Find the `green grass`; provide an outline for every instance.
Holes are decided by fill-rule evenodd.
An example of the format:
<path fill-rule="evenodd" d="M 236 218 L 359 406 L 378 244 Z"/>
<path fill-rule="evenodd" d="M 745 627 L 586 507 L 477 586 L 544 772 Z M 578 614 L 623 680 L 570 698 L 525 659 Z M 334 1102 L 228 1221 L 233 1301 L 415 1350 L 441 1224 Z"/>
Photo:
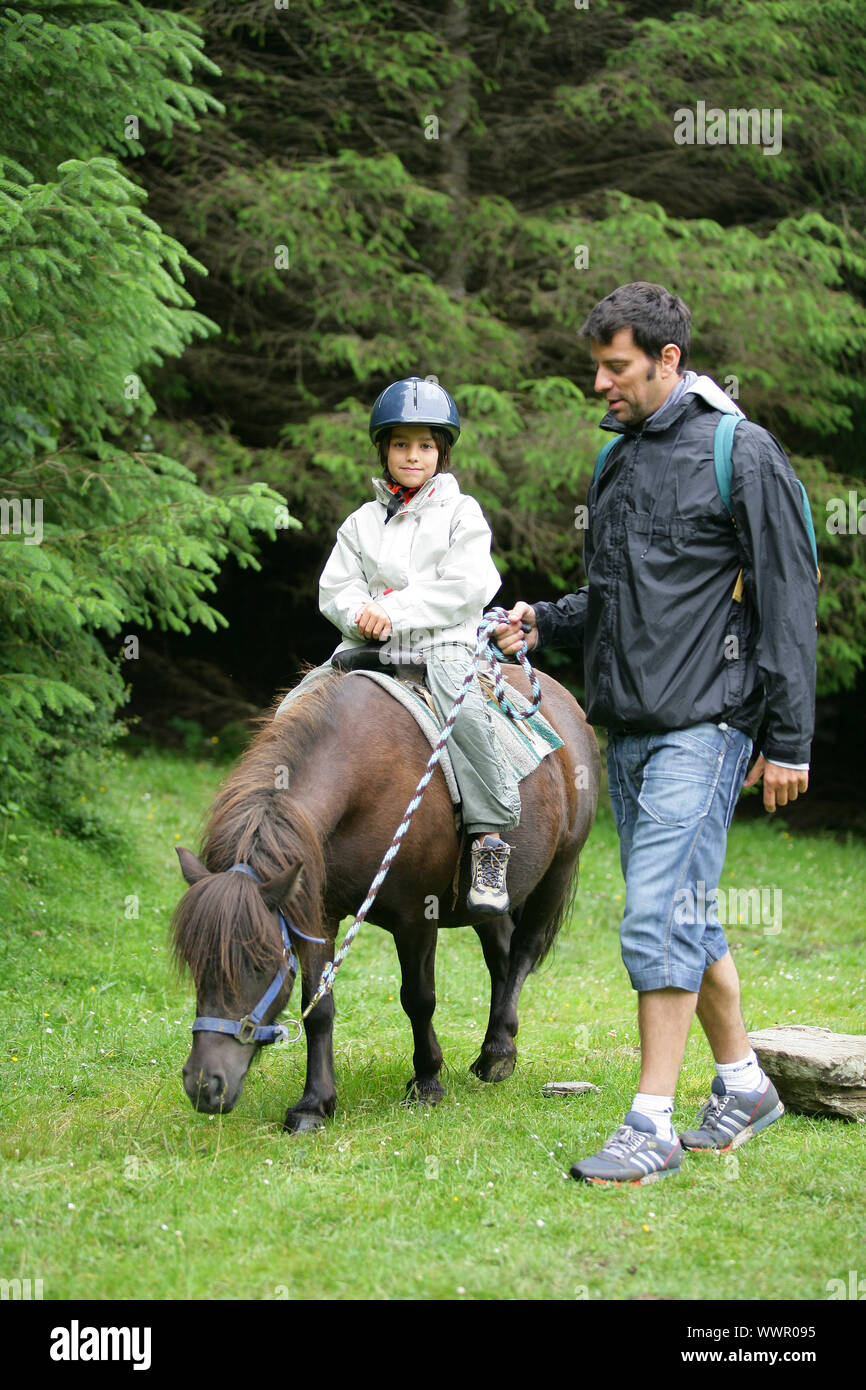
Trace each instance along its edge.
<path fill-rule="evenodd" d="M 524 987 L 517 1072 L 505 1083 L 486 1087 L 467 1072 L 483 1037 L 489 993 L 480 948 L 471 930 L 441 934 L 436 1027 L 446 1056 L 446 1098 L 434 1112 L 408 1111 L 398 1103 L 411 1072 L 411 1034 L 400 1007 L 397 961 L 389 936 L 365 926 L 337 981 L 338 1113 L 326 1131 L 305 1137 L 282 1134 L 281 1117 L 303 1088 L 304 1044 L 263 1051 L 234 1114 L 210 1118 L 193 1113 L 181 1085 L 195 1000 L 167 967 L 166 924 L 183 887 L 172 846 L 191 844 L 221 772 L 210 764 L 150 753 L 136 760 L 118 754 L 101 769 L 102 781 L 56 823 L 19 823 L 3 859 L 0 1015 L 2 1026 L 0 1277 L 42 1279 L 46 1299 L 323 1298 L 614 1299 L 647 1296 L 711 1299 L 824 1299 L 828 1280 L 866 1269 L 862 1213 L 863 1130 L 855 1124 L 793 1115 L 733 1156 L 687 1157 L 681 1176 L 644 1188 L 586 1189 L 563 1177 L 573 1159 L 590 1154 L 621 1120 L 635 1089 L 638 1057 L 634 999 L 619 957 L 618 929 L 623 897 L 616 838 L 606 800 L 584 856 L 579 901 L 551 959 Z M 724 885 L 782 887 L 785 919 L 778 935 L 740 923 L 727 931 L 742 975 L 748 1027 L 799 1021 L 864 1032 L 864 903 L 866 864 L 862 843 L 790 836 L 770 819 L 733 826 Z M 708 1050 L 698 1030 L 690 1040 L 674 1119 L 690 1123 L 714 1075 Z M 585 1078 L 603 1089 L 577 1098 L 544 1099 L 544 1081 Z M 89 838 L 76 841 L 65 829 L 77 816 Z"/>

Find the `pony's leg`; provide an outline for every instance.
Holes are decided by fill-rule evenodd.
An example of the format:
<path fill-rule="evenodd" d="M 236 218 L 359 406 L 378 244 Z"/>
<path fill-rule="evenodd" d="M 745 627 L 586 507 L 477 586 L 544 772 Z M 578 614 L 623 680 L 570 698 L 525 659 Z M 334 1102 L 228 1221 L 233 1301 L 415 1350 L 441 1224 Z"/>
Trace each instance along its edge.
<path fill-rule="evenodd" d="M 516 1052 L 513 1041 L 518 1031 L 518 1004 L 525 979 L 549 945 L 548 932 L 552 922 L 562 910 L 576 866 L 576 855 L 573 850 L 553 860 L 546 874 L 515 915 L 515 925 L 510 941 L 506 979 L 500 991 L 482 935 L 482 942 L 492 981 L 491 1020 L 480 1056 L 471 1069 L 481 1080 L 494 1081 L 505 1079 L 513 1069 Z M 484 926 L 475 928 L 481 936 Z M 504 919 L 491 919 L 492 925 Z M 502 966 L 495 961 L 497 971 Z M 488 1049 L 488 1038 L 493 1045 Z"/>
<path fill-rule="evenodd" d="M 480 1054 L 470 1066 L 470 1071 L 482 1080 L 491 1082 L 504 1080 L 513 1072 L 517 1054 L 514 1038 L 518 1027 L 516 1004 L 512 999 L 508 989 L 510 956 L 510 943 L 515 927 L 515 922 L 510 913 L 472 925 L 479 938 L 491 981 L 491 997 L 489 1021 Z"/>
<path fill-rule="evenodd" d="M 333 1051 L 333 1023 L 335 1015 L 335 1006 L 332 993 L 328 992 L 304 1021 L 307 1049 L 307 1065 L 305 1087 L 301 1099 L 287 1110 L 283 1128 L 291 1132 L 305 1132 L 323 1127 L 327 1119 L 333 1115 L 336 1103 Z M 306 1008 L 318 986 L 325 960 L 333 957 L 333 949 L 328 957 L 325 951 L 315 949 L 305 958 L 302 976 L 302 1008 Z"/>
<path fill-rule="evenodd" d="M 413 1062 L 414 1074 L 406 1088 L 406 1102 L 413 1104 L 436 1105 L 446 1093 L 438 1079 L 444 1058 L 431 1022 L 435 1008 L 435 957 L 438 929 L 426 922 L 422 928 L 413 922 L 404 929 L 393 932 L 401 968 L 401 1004 L 412 1026 L 414 1043 Z"/>

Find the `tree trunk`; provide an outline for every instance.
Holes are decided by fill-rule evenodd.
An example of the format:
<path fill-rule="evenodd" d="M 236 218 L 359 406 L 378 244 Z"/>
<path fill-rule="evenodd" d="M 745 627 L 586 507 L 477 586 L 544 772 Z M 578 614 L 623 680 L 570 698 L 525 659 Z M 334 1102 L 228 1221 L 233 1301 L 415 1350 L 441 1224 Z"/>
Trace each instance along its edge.
<path fill-rule="evenodd" d="M 453 295 L 466 295 L 466 275 L 468 260 L 466 222 L 469 200 L 468 118 L 469 112 L 470 86 L 468 76 L 460 75 L 447 91 L 445 109 L 443 113 L 441 136 L 444 148 L 443 186 L 452 200 L 455 222 L 455 230 L 450 261 L 441 282 Z M 463 59 L 468 57 L 467 41 L 469 32 L 469 0 L 450 0 L 445 14 L 444 33 L 451 55 Z"/>

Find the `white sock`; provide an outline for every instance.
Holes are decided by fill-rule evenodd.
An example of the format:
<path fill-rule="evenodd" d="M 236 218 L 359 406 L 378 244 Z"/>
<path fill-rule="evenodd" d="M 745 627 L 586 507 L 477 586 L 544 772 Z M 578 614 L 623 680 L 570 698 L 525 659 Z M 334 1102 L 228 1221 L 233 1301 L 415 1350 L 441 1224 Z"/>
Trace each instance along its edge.
<path fill-rule="evenodd" d="M 673 1142 L 675 1136 L 672 1123 L 673 1103 L 673 1097 L 637 1093 L 630 1108 L 651 1120 L 655 1127 L 657 1136 L 666 1142 Z"/>
<path fill-rule="evenodd" d="M 727 1092 L 752 1092 L 760 1090 L 767 1079 L 753 1049 L 742 1061 L 726 1064 L 716 1063 L 716 1072 L 723 1082 Z"/>

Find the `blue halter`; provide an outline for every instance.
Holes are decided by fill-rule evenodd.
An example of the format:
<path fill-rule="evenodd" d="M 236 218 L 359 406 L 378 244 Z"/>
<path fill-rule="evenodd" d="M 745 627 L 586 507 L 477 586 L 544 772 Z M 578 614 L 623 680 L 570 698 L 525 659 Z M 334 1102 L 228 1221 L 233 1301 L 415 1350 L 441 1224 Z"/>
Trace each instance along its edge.
<path fill-rule="evenodd" d="M 297 977 L 299 965 L 291 944 L 289 932 L 307 941 L 323 943 L 325 939 L 310 937 L 301 932 L 278 909 L 278 915 L 283 939 L 285 963 L 281 965 L 265 993 L 253 1009 L 239 1021 L 199 1015 L 192 1024 L 192 1031 L 211 1031 L 234 1036 L 239 1043 L 250 1044 L 256 1042 L 264 1044 L 289 1039 L 289 1031 L 285 1024 L 262 1024 L 261 1020 L 280 993 L 290 970 Z M 242 872 L 260 882 L 257 874 L 249 865 L 241 863 L 232 866 L 227 872 Z"/>

